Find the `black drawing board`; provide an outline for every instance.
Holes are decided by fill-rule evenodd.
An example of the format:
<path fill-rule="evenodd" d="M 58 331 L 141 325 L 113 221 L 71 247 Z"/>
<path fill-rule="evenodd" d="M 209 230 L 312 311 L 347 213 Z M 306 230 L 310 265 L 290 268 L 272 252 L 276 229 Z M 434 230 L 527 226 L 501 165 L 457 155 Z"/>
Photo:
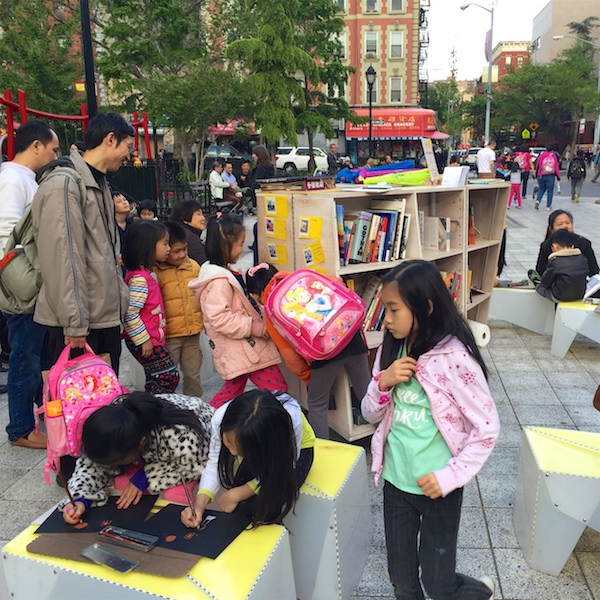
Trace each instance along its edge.
<path fill-rule="evenodd" d="M 160 537 L 157 546 L 215 559 L 248 525 L 250 520 L 239 515 L 209 510 L 204 511 L 203 520 L 206 524 L 199 529 L 189 529 L 181 523 L 180 516 L 184 506 L 169 504 L 163 508 L 145 523 L 142 532 Z"/>
<path fill-rule="evenodd" d="M 104 507 L 92 507 L 83 514 L 83 524 L 73 525 L 68 524 L 64 521 L 61 510 L 57 509 L 39 526 L 35 533 L 97 533 L 104 527 L 108 525 L 114 525 L 140 531 L 148 514 L 155 503 L 158 495 L 143 495 L 137 505 L 131 505 L 126 509 L 118 509 L 116 503 L 119 497 L 111 496 Z"/>

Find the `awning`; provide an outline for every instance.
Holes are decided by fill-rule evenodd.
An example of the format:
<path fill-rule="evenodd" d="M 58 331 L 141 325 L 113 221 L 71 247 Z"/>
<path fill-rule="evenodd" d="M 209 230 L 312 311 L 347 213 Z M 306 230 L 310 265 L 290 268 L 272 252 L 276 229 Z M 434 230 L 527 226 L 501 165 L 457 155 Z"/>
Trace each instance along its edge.
<path fill-rule="evenodd" d="M 440 140 L 443 139 L 447 139 L 450 137 L 449 134 L 443 133 L 445 132 L 436 131 L 431 133 L 429 132 L 424 135 L 424 137 L 428 137 L 431 139 L 436 139 Z"/>
<path fill-rule="evenodd" d="M 208 127 L 207 132 L 210 135 L 221 136 L 219 135 L 228 136 L 235 135 L 237 128 L 241 126 L 245 125 L 244 121 L 240 120 L 230 120 L 223 124 L 219 123 L 215 126 Z M 246 124 L 250 127 L 249 128 L 249 134 L 253 135 L 256 133 L 254 129 L 254 124 L 255 123 L 251 122 Z"/>
<path fill-rule="evenodd" d="M 417 139 L 423 136 L 430 137 L 435 133 L 441 133 L 436 131 L 436 114 L 434 110 L 417 108 L 372 108 L 372 126 L 373 138 L 382 140 Z M 346 121 L 346 139 L 368 140 L 369 136 L 369 123 L 355 125 Z M 359 116 L 369 117 L 369 108 L 354 108 L 354 112 Z"/>

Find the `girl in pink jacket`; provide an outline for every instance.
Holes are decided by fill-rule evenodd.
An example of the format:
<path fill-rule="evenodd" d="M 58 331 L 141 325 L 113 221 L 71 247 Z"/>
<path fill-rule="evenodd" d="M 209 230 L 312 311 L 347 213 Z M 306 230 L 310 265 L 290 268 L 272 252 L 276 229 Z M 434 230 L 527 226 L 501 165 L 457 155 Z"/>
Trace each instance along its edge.
<path fill-rule="evenodd" d="M 477 474 L 492 451 L 499 432 L 498 414 L 487 384 L 487 370 L 468 326 L 453 302 L 435 265 L 422 260 L 411 260 L 403 263 L 383 277 L 382 301 L 385 307 L 385 337 L 376 357 L 372 379 L 362 403 L 362 413 L 370 423 L 380 423 L 372 439 L 373 471 L 384 479 L 384 517 L 389 575 L 398 599 L 424 600 L 422 585 L 431 599 L 450 598 L 476 600 L 494 600 L 494 582 L 488 578 L 478 580 L 455 572 L 457 538 L 464 485 Z"/>
<path fill-rule="evenodd" d="M 277 347 L 269 338 L 260 309 L 248 299 L 242 275 L 234 272 L 228 267 L 236 262 L 244 249 L 245 229 L 238 217 L 218 214 L 207 221 L 206 253 L 208 261 L 201 266 L 199 277 L 189 283 L 203 311 L 204 325 L 212 352 L 215 369 L 226 382 L 209 404 L 217 408 L 241 394 L 249 378 L 259 389 L 266 389 L 273 392 L 287 392 L 287 384 L 278 366 L 281 360 Z"/>

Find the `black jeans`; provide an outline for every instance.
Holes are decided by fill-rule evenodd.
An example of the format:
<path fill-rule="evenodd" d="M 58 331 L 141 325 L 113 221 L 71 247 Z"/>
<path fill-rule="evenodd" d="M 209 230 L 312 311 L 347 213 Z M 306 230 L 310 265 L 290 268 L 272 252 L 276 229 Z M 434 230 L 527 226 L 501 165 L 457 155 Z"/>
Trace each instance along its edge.
<path fill-rule="evenodd" d="M 119 373 L 119 364 L 121 352 L 120 326 L 103 329 L 91 329 L 87 337 L 87 342 L 96 354 L 110 354 L 111 365 L 117 376 Z M 64 341 L 63 327 L 48 327 L 48 348 L 51 364 L 55 363 L 63 350 L 65 346 Z M 75 349 L 71 351 L 71 358 L 81 355 L 84 351 L 80 349 Z"/>
<path fill-rule="evenodd" d="M 389 574 L 397 600 L 424 600 L 423 587 L 432 600 L 488 600 L 492 591 L 481 581 L 456 572 L 456 561 L 457 541 L 462 503 L 463 489 L 459 488 L 444 498 L 432 500 L 423 495 L 410 494 L 402 491 L 386 481 L 384 487 L 384 520 Z M 422 589 L 419 579 L 419 566 L 421 570 Z"/>

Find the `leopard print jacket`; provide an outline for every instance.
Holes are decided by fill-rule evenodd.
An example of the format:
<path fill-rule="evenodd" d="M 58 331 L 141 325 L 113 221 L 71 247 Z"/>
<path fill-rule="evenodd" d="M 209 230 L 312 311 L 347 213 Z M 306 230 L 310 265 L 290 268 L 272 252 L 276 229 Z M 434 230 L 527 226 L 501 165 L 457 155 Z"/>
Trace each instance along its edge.
<path fill-rule="evenodd" d="M 198 481 L 208 460 L 211 429 L 211 420 L 215 410 L 199 398 L 175 394 L 159 394 L 158 396 L 182 408 L 192 410 L 197 415 L 205 434 L 201 439 L 196 432 L 182 425 L 163 427 L 148 438 L 147 443 L 141 455 L 148 483 L 148 492 L 158 493 L 181 483 L 181 475 L 188 481 Z M 114 478 L 123 472 L 120 468 L 102 466 L 93 462 L 83 454 L 77 460 L 74 472 L 68 483 L 69 490 L 74 499 L 84 498 L 90 502 L 91 506 L 104 506 L 109 497 L 108 488 L 112 486 Z M 58 504 L 60 509 L 69 502 L 67 497 Z"/>

